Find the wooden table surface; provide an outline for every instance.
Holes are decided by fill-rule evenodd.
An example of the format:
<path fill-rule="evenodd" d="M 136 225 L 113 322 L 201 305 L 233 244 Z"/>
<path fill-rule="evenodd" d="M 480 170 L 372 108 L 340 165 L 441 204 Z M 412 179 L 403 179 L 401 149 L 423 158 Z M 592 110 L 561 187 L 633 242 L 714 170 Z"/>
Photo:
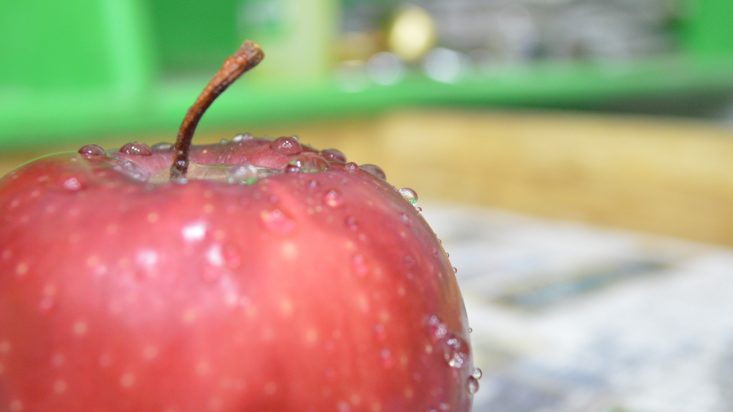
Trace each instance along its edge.
<path fill-rule="evenodd" d="M 339 147 L 355 162 L 381 164 L 394 186 L 411 186 L 425 199 L 490 206 L 549 217 L 590 222 L 723 244 L 733 244 L 733 131 L 714 125 L 690 121 L 553 113 L 509 113 L 478 111 L 409 111 L 392 113 L 375 118 L 300 125 L 251 131 L 267 135 L 298 134 L 303 142 L 320 148 Z M 21 163 L 43 154 L 40 150 L 0 154 L 0 172 L 4 173 Z M 234 130 L 198 135 L 196 142 L 209 142 L 233 136 Z M 106 148 L 116 147 L 128 139 L 104 139 Z M 170 138 L 158 136 L 135 138 L 150 143 Z"/>

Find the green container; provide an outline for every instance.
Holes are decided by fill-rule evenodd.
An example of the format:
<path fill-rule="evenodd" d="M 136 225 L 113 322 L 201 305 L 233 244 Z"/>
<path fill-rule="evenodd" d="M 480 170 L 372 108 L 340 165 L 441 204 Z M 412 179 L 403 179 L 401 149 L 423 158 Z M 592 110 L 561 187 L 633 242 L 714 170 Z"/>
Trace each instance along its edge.
<path fill-rule="evenodd" d="M 88 141 L 98 135 L 168 132 L 172 138 L 185 111 L 222 61 L 247 37 L 261 43 L 268 56 L 261 66 L 229 90 L 203 119 L 203 127 L 243 126 L 386 109 L 397 105 L 452 103 L 538 105 L 581 104 L 623 97 L 733 88 L 733 0 L 688 0 L 688 12 L 678 31 L 683 49 L 677 55 L 660 57 L 611 67 L 584 63 L 550 63 L 524 69 L 472 74 L 456 84 L 441 84 L 416 73 L 391 86 L 370 85 L 357 92 L 344 90 L 332 76 L 332 47 L 338 33 L 338 0 L 213 0 L 206 2 L 175 0 L 66 0 L 62 2 L 6 1 L 0 8 L 0 150 L 21 149 L 54 142 Z"/>

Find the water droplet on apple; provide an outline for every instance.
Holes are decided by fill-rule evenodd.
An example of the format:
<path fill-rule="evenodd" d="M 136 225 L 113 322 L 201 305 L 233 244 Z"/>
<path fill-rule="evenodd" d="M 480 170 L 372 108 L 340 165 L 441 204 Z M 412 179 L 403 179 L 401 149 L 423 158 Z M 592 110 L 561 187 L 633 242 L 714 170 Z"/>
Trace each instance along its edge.
<path fill-rule="evenodd" d="M 302 170 L 301 169 L 298 165 L 294 164 L 291 163 L 291 164 L 286 165 L 285 169 L 285 173 L 298 173 Z"/>
<path fill-rule="evenodd" d="M 345 224 L 350 230 L 355 231 L 359 228 L 358 221 L 354 216 L 347 216 L 345 219 Z"/>
<path fill-rule="evenodd" d="M 429 334 L 433 342 L 438 342 L 443 340 L 447 336 L 448 332 L 447 325 L 443 323 L 437 315 L 432 315 L 427 318 L 427 323 Z"/>
<path fill-rule="evenodd" d="M 150 147 L 146 144 L 141 142 L 132 142 L 126 144 L 121 147 L 119 151 L 124 154 L 142 156 L 148 156 L 152 155 L 152 151 Z"/>
<path fill-rule="evenodd" d="M 162 152 L 171 150 L 173 147 L 172 143 L 160 142 L 151 146 L 151 150 L 154 152 Z"/>
<path fill-rule="evenodd" d="M 220 138 L 219 144 L 221 145 L 225 145 L 229 143 L 228 139 L 224 138 L 222 138 L 221 140 Z"/>
<path fill-rule="evenodd" d="M 457 273 L 458 272 L 458 268 L 454 266 L 453 265 L 452 269 L 454 273 Z"/>
<path fill-rule="evenodd" d="M 352 162 L 350 162 L 345 164 L 344 168 L 347 172 L 352 173 L 357 172 L 355 171 L 359 170 L 359 166 L 356 163 Z"/>
<path fill-rule="evenodd" d="M 303 149 L 301 145 L 295 137 L 291 136 L 282 136 L 273 141 L 270 145 L 271 149 L 285 155 L 293 155 L 301 153 Z"/>
<path fill-rule="evenodd" d="M 334 208 L 339 206 L 343 204 L 343 198 L 341 194 L 338 190 L 334 189 L 330 189 L 324 194 L 323 199 L 323 203 L 328 206 Z"/>
<path fill-rule="evenodd" d="M 234 167 L 231 171 L 229 176 L 226 180 L 230 183 L 238 183 L 250 185 L 256 183 L 259 178 L 259 171 L 257 167 L 251 164 L 247 164 Z"/>
<path fill-rule="evenodd" d="M 461 368 L 465 363 L 468 358 L 468 345 L 463 339 L 452 333 L 449 333 L 445 338 L 443 342 L 443 355 L 449 366 L 453 368 Z"/>
<path fill-rule="evenodd" d="M 255 139 L 253 135 L 249 133 L 242 133 L 237 135 L 231 140 L 236 143 L 240 143 L 246 141 Z"/>
<path fill-rule="evenodd" d="M 340 151 L 336 149 L 330 148 L 332 149 L 325 149 L 320 152 L 325 159 L 333 162 L 344 163 L 346 162 L 346 156 Z"/>
<path fill-rule="evenodd" d="M 286 234 L 292 231 L 295 226 L 295 222 L 280 209 L 263 210 L 260 215 L 261 220 L 266 228 L 267 229 L 275 233 L 282 234 Z"/>
<path fill-rule="evenodd" d="M 473 395 L 478 392 L 480 386 L 479 381 L 478 379 L 473 376 L 470 376 L 467 381 L 467 389 L 469 394 Z"/>
<path fill-rule="evenodd" d="M 478 367 L 473 369 L 471 376 L 477 380 L 479 380 L 482 378 L 483 374 L 482 370 Z"/>
<path fill-rule="evenodd" d="M 312 153 L 304 153 L 291 161 L 288 165 L 294 165 L 298 167 L 300 172 L 307 173 L 316 173 L 328 170 L 330 166 L 328 162 L 322 157 L 316 154 Z"/>
<path fill-rule="evenodd" d="M 90 158 L 101 157 L 105 155 L 105 150 L 101 146 L 94 144 L 88 144 L 90 145 L 85 145 L 81 147 L 77 152 L 86 158 Z"/>
<path fill-rule="evenodd" d="M 386 176 L 384 172 L 379 166 L 372 164 L 364 164 L 359 167 L 366 172 L 382 180 L 386 180 Z"/>
<path fill-rule="evenodd" d="M 149 177 L 149 173 L 143 169 L 133 162 L 126 159 L 119 159 L 115 166 L 115 169 L 133 179 L 143 181 L 147 180 Z"/>
<path fill-rule="evenodd" d="M 407 187 L 399 189 L 399 193 L 401 194 L 403 198 L 409 202 L 414 205 L 417 201 L 418 200 L 418 196 L 416 192 L 412 189 Z"/>
<path fill-rule="evenodd" d="M 468 331 L 469 334 L 473 332 L 473 328 L 470 327 L 469 326 Z"/>

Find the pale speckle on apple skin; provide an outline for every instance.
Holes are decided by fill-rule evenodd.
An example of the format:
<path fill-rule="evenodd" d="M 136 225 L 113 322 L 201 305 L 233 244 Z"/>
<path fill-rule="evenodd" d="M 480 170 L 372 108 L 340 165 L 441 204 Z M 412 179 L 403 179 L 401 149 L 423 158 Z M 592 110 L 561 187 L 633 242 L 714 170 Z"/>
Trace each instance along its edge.
<path fill-rule="evenodd" d="M 4 249 L 0 255 L 0 259 L 2 259 L 4 261 L 8 261 L 13 256 L 13 252 L 9 249 Z"/>
<path fill-rule="evenodd" d="M 18 262 L 15 267 L 15 272 L 16 276 L 20 278 L 24 277 L 27 273 L 29 269 L 29 265 L 25 262 Z"/>
<path fill-rule="evenodd" d="M 284 297 L 280 299 L 279 304 L 279 309 L 281 313 L 284 317 L 288 317 L 292 316 L 294 308 L 293 302 L 290 298 L 286 297 Z"/>
<path fill-rule="evenodd" d="M 206 376 L 210 373 L 211 369 L 210 363 L 209 362 L 205 360 L 201 360 L 196 364 L 195 371 L 196 375 L 201 376 L 201 377 Z"/>
<path fill-rule="evenodd" d="M 121 375 L 120 380 L 120 384 L 122 388 L 127 389 L 128 389 L 135 385 L 136 379 L 135 375 L 129 372 L 128 372 Z"/>
<path fill-rule="evenodd" d="M 143 349 L 142 353 L 142 357 L 147 361 L 151 361 L 155 359 L 158 355 L 159 354 L 159 350 L 156 346 L 152 345 L 148 345 Z"/>
<path fill-rule="evenodd" d="M 269 382 L 265 384 L 263 389 L 263 393 L 268 396 L 271 396 L 276 394 L 278 390 L 278 385 L 274 382 Z"/>
<path fill-rule="evenodd" d="M 4 341 L 0 341 L 0 355 L 6 355 L 10 352 L 11 348 L 11 343 L 7 340 L 2 340 Z"/>
<path fill-rule="evenodd" d="M 60 367 L 64 365 L 65 361 L 65 357 L 63 354 L 57 353 L 52 356 L 51 361 L 51 365 L 55 367 Z"/>
<path fill-rule="evenodd" d="M 112 357 L 110 354 L 106 353 L 102 353 L 99 357 L 98 359 L 98 363 L 100 367 L 104 368 L 109 367 L 112 363 Z"/>
<path fill-rule="evenodd" d="M 281 249 L 282 257 L 287 260 L 292 260 L 298 257 L 299 252 L 297 247 L 295 243 L 288 241 L 282 242 Z"/>
<path fill-rule="evenodd" d="M 4 371 L 5 371 L 5 367 L 4 364 L 0 363 L 0 376 L 3 375 Z"/>
<path fill-rule="evenodd" d="M 304 340 L 307 345 L 311 346 L 316 344 L 319 340 L 319 336 L 318 331 L 314 328 L 310 327 L 312 328 L 307 328 L 304 335 Z"/>
<path fill-rule="evenodd" d="M 22 402 L 21 401 L 16 399 L 16 400 L 11 401 L 9 407 L 10 412 L 22 412 L 24 407 Z"/>
<path fill-rule="evenodd" d="M 84 336 L 87 332 L 88 330 L 88 326 L 86 322 L 82 320 L 77 320 L 73 325 L 72 330 L 75 336 L 80 337 Z"/>
<path fill-rule="evenodd" d="M 150 223 L 155 223 L 159 220 L 159 216 L 158 214 L 154 212 L 151 212 L 147 214 L 146 218 L 149 224 Z"/>
<path fill-rule="evenodd" d="M 62 379 L 59 379 L 54 382 L 53 387 L 53 392 L 58 395 L 64 394 L 66 392 L 67 388 L 68 387 L 66 382 Z"/>

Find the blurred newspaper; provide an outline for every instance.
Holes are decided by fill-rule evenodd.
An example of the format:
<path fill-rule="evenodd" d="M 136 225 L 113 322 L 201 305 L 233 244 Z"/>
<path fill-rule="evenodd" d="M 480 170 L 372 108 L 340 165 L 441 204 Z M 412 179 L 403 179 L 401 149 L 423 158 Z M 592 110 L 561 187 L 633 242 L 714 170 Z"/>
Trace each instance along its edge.
<path fill-rule="evenodd" d="M 501 212 L 423 204 L 425 216 L 441 239 L 456 266 L 473 332 L 471 336 L 477 365 L 485 372 L 473 411 L 479 412 L 733 412 L 733 250 L 720 247 L 572 223 L 545 220 Z"/>

